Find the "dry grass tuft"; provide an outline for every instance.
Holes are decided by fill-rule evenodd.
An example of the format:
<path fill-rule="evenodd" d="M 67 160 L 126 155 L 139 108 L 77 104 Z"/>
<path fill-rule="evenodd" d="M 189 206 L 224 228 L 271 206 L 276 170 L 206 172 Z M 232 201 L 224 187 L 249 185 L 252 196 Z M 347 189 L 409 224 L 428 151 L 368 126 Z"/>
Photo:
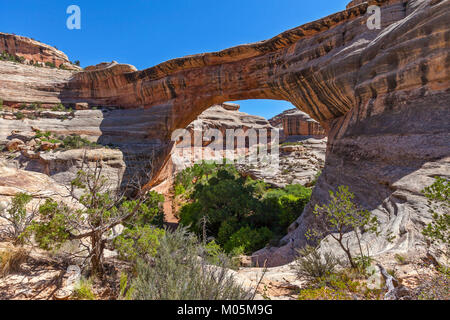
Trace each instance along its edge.
<path fill-rule="evenodd" d="M 0 278 L 12 273 L 18 272 L 22 269 L 20 267 L 22 263 L 26 261 L 29 255 L 29 253 L 25 248 L 19 247 L 18 248 L 14 247 L 8 247 L 4 248 L 0 248 Z"/>

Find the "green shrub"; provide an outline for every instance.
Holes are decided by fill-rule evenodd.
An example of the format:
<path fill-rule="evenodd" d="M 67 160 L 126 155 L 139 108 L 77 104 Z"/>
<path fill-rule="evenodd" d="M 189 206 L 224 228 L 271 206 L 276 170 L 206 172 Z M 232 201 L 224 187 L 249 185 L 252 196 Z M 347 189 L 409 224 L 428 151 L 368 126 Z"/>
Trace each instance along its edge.
<path fill-rule="evenodd" d="M 221 263 L 217 266 L 206 264 L 204 259 L 198 258 L 203 250 L 194 235 L 190 234 L 182 227 L 173 232 L 167 232 L 161 240 L 156 256 L 150 262 L 140 259 L 137 264 L 137 276 L 132 282 L 132 298 L 138 300 L 243 300 L 251 298 L 251 293 L 241 287 L 225 269 L 226 263 Z"/>
<path fill-rule="evenodd" d="M 229 217 L 222 222 L 217 235 L 217 242 L 223 247 L 234 233 L 238 230 L 240 229 L 240 224 L 237 218 L 235 217 Z"/>
<path fill-rule="evenodd" d="M 147 258 L 155 256 L 157 252 L 160 243 L 160 239 L 165 235 L 165 231 L 148 225 L 144 226 L 139 226 L 132 228 L 126 228 L 119 236 L 114 239 L 114 246 L 118 253 L 120 258 L 132 262 L 136 262 L 139 257 L 143 257 Z"/>
<path fill-rule="evenodd" d="M 64 105 L 60 103 L 58 104 L 54 106 L 53 106 L 51 110 L 56 112 L 57 111 L 64 111 L 62 112 L 66 111 L 66 109 Z"/>
<path fill-rule="evenodd" d="M 48 138 L 53 134 L 50 131 L 42 132 L 38 130 L 37 130 L 35 134 L 35 137 L 33 138 L 41 138 L 43 137 Z"/>
<path fill-rule="evenodd" d="M 66 215 L 70 215 L 71 213 L 68 207 L 63 204 L 59 204 L 55 201 L 51 199 L 46 199 L 45 203 L 39 207 L 39 213 L 42 221 L 34 221 L 27 230 L 29 234 L 34 234 L 35 240 L 40 248 L 46 250 L 59 249 L 64 242 L 68 240 L 70 235 L 68 231 Z"/>
<path fill-rule="evenodd" d="M 20 111 L 15 113 L 14 112 L 14 117 L 15 115 L 16 119 L 20 120 L 25 118 L 25 115 L 21 112 Z"/>
<path fill-rule="evenodd" d="M 180 220 L 181 225 L 188 227 L 193 232 L 199 235 L 201 232 L 201 228 L 200 224 L 201 214 L 202 207 L 200 203 L 196 202 L 192 202 L 194 203 L 189 203 L 185 205 L 181 208 L 179 212 Z"/>
<path fill-rule="evenodd" d="M 287 229 L 299 216 L 302 212 L 304 208 L 309 201 L 311 194 L 310 192 L 308 195 L 302 198 L 291 194 L 285 195 L 279 198 L 279 202 L 281 210 L 278 216 L 278 222 L 282 229 Z"/>
<path fill-rule="evenodd" d="M 176 184 L 174 190 L 175 188 L 175 196 L 183 195 L 186 191 L 183 185 L 179 184 Z"/>
<path fill-rule="evenodd" d="M 213 237 L 219 245 L 229 253 L 235 249 L 248 253 L 252 250 L 258 250 L 265 246 L 270 240 L 279 239 L 286 233 L 287 229 L 302 213 L 311 196 L 311 190 L 300 185 L 290 185 L 283 189 L 268 189 L 268 185 L 263 182 L 241 176 L 233 166 L 203 163 L 184 170 L 177 177 L 176 194 L 184 192 L 190 198 L 190 202 L 181 207 L 179 214 L 181 224 L 200 236 Z M 263 237 L 254 237 L 250 243 L 241 228 L 250 229 L 253 235 L 257 230 L 262 233 Z M 239 241 L 238 236 L 246 237 Z M 266 239 L 269 235 L 273 238 Z"/>
<path fill-rule="evenodd" d="M 220 245 L 218 244 L 213 240 L 212 240 L 204 246 L 206 260 L 212 264 L 216 265 L 220 264 L 221 260 L 221 259 L 225 253 L 224 252 Z"/>
<path fill-rule="evenodd" d="M 102 146 L 94 142 L 90 142 L 90 141 L 78 135 L 74 134 L 73 134 L 63 138 L 62 142 L 63 142 L 64 149 L 77 149 L 87 147 L 100 147 Z"/>
<path fill-rule="evenodd" d="M 56 65 L 54 63 L 50 62 L 45 62 L 45 66 L 52 68 L 56 68 Z"/>
<path fill-rule="evenodd" d="M 30 202 L 32 200 L 32 196 L 25 193 L 18 193 L 12 200 L 12 201 L 8 208 L 0 208 L 0 217 L 4 218 L 7 222 L 7 228 L 2 229 L 2 233 L 15 242 L 15 244 L 21 244 L 23 241 L 23 234 L 28 226 L 32 223 L 32 219 L 34 218 L 34 213 L 28 214 L 26 207 Z"/>
<path fill-rule="evenodd" d="M 360 279 L 360 275 L 352 273 L 347 270 L 344 270 L 340 272 L 329 273 L 324 276 L 315 279 L 305 288 L 300 290 L 298 300 L 377 300 L 382 299 L 384 295 L 382 289 L 370 289 L 367 285 L 366 279 Z"/>
<path fill-rule="evenodd" d="M 330 200 L 327 204 L 322 206 L 316 205 L 314 212 L 316 219 L 314 220 L 315 224 L 312 229 L 308 230 L 307 236 L 312 240 L 321 241 L 325 236 L 330 235 L 339 245 L 346 255 L 352 268 L 359 268 L 350 250 L 349 242 L 344 239 L 344 234 L 351 232 L 355 234 L 360 250 L 360 258 L 363 259 L 367 258 L 362 250 L 361 241 L 361 232 L 370 232 L 379 235 L 379 223 L 377 219 L 370 211 L 362 209 L 353 202 L 354 194 L 349 191 L 348 187 L 339 185 L 337 193 L 330 191 Z"/>
<path fill-rule="evenodd" d="M 85 279 L 83 277 L 75 287 L 74 289 L 73 298 L 77 300 L 95 300 L 96 298 L 94 293 L 93 292 L 92 281 L 89 279 Z"/>
<path fill-rule="evenodd" d="M 5 51 L 3 51 L 0 55 L 0 60 L 4 61 L 8 61 L 20 63 L 24 63 L 26 59 L 25 58 L 21 56 L 17 56 L 9 53 Z"/>
<path fill-rule="evenodd" d="M 307 246 L 305 248 L 298 250 L 299 256 L 295 261 L 294 267 L 298 277 L 301 278 L 305 278 L 309 280 L 313 280 L 322 277 L 324 277 L 334 272 L 335 269 L 339 262 L 331 253 L 324 253 L 323 258 L 316 247 Z"/>
<path fill-rule="evenodd" d="M 263 248 L 270 240 L 273 236 L 273 233 L 266 227 L 255 229 L 251 229 L 248 225 L 247 227 L 243 227 L 233 234 L 231 236 L 229 240 L 225 243 L 224 247 L 225 251 L 229 253 L 233 252 L 234 248 L 238 247 L 244 250 L 244 253 L 250 253 L 259 249 Z"/>

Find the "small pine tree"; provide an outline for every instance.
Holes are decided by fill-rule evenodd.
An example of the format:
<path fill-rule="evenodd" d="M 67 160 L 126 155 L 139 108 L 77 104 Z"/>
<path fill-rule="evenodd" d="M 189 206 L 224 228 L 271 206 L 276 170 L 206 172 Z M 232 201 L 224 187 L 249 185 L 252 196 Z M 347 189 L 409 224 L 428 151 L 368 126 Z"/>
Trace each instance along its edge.
<path fill-rule="evenodd" d="M 341 248 L 345 253 L 352 268 L 357 269 L 358 265 L 350 250 L 348 239 L 344 239 L 344 235 L 349 232 L 353 232 L 357 239 L 362 260 L 368 258 L 364 256 L 361 244 L 361 232 L 371 232 L 379 235 L 379 223 L 376 217 L 372 215 L 370 211 L 359 208 L 354 202 L 354 194 L 350 192 L 348 186 L 339 186 L 336 193 L 330 191 L 330 197 L 331 199 L 327 205 L 319 206 L 317 204 L 314 210 L 315 220 L 315 225 L 308 233 L 308 237 L 321 241 L 326 235 L 330 235 L 335 240 L 336 240 Z"/>
<path fill-rule="evenodd" d="M 23 240 L 23 235 L 27 227 L 31 224 L 33 219 L 35 215 L 34 211 L 28 215 L 26 207 L 32 199 L 31 195 L 23 193 L 18 193 L 13 199 L 10 205 L 6 208 L 0 207 L 0 217 L 4 218 L 8 223 L 1 231 L 9 238 L 14 240 L 15 244 L 20 244 Z"/>

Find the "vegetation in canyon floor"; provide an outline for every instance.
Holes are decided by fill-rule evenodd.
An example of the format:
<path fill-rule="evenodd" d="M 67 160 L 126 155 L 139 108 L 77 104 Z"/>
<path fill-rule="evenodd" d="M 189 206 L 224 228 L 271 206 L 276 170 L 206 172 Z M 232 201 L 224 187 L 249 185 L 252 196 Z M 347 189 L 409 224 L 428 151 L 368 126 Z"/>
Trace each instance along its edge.
<path fill-rule="evenodd" d="M 178 174 L 175 187 L 175 193 L 185 199 L 187 203 L 179 210 L 180 223 L 206 241 L 213 239 L 218 244 L 227 252 L 235 255 L 248 254 L 262 248 L 270 243 L 277 245 L 282 236 L 286 234 L 288 228 L 301 214 L 305 206 L 309 202 L 312 190 L 300 185 L 289 185 L 282 189 L 275 189 L 261 181 L 251 179 L 240 174 L 234 166 L 225 164 L 216 164 L 202 162 L 184 170 Z"/>

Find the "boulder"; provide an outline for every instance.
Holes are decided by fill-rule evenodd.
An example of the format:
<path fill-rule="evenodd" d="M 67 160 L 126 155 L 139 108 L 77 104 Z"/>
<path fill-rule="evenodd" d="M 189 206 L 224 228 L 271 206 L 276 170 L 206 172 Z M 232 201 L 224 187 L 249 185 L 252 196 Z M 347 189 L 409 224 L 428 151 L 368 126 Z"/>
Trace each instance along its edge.
<path fill-rule="evenodd" d="M 11 140 L 6 144 L 6 147 L 9 152 L 10 150 L 10 152 L 19 150 L 19 147 L 23 145 L 24 145 L 24 143 L 23 141 L 16 138 Z"/>
<path fill-rule="evenodd" d="M 40 149 L 43 151 L 53 150 L 57 148 L 57 144 L 55 144 L 50 142 L 44 141 L 41 143 Z"/>

